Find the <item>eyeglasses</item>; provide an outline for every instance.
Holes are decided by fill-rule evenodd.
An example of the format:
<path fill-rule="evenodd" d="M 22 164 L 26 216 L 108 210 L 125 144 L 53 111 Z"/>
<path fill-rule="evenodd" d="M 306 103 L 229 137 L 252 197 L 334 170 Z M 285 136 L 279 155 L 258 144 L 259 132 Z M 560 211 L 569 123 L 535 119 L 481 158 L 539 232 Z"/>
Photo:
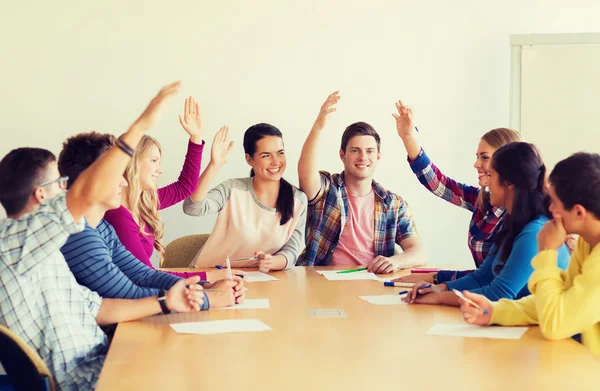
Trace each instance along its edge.
<path fill-rule="evenodd" d="M 58 186 L 63 190 L 67 188 L 68 181 L 69 177 L 68 176 L 64 176 L 55 180 L 44 182 L 38 185 L 38 187 L 42 187 L 53 184 L 54 183 L 58 183 Z"/>

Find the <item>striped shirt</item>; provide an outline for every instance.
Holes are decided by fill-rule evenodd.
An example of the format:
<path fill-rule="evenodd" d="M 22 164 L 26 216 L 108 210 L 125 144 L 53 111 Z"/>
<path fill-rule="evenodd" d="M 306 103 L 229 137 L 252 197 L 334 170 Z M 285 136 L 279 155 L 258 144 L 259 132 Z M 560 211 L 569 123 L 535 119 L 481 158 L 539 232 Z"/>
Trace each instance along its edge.
<path fill-rule="evenodd" d="M 78 285 L 59 250 L 69 235 L 83 230 L 83 221 L 76 223 L 67 208 L 65 192 L 38 208 L 36 212 L 14 219 L 0 219 L 0 322 L 15 333 L 37 352 L 48 367 L 60 390 L 90 390 L 95 387 L 108 347 L 107 338 L 96 322 L 102 299 L 98 294 Z"/>
<path fill-rule="evenodd" d="M 344 181 L 344 173 L 332 175 L 324 171 L 320 171 L 321 187 L 314 199 L 309 202 L 306 227 L 306 249 L 299 257 L 297 265 L 308 266 L 322 266 L 330 264 L 332 255 L 336 248 L 343 229 L 348 221 L 349 211 L 348 197 Z M 374 180 L 372 184 L 375 194 L 374 239 L 375 254 L 387 257 L 393 256 L 395 251 L 395 245 L 411 237 L 416 237 L 417 233 L 408 204 L 399 196 L 386 190 Z"/>
<path fill-rule="evenodd" d="M 484 198 L 483 208 L 478 207 L 478 199 L 481 188 L 460 183 L 444 175 L 430 160 L 425 151 L 421 150 L 420 154 L 414 161 L 410 162 L 410 166 L 420 182 L 433 194 L 472 213 L 468 234 L 468 246 L 472 254 L 476 267 L 480 267 L 490 252 L 494 239 L 495 234 L 500 230 L 505 213 L 505 209 L 492 206 L 487 195 Z M 454 280 L 472 272 L 443 270 L 438 273 L 438 282 L 442 282 Z"/>
<path fill-rule="evenodd" d="M 134 299 L 149 297 L 158 295 L 160 289 L 168 289 L 176 283 L 181 278 L 162 272 L 158 271 L 145 265 L 133 256 L 120 242 L 112 226 L 102 219 L 96 229 L 86 224 L 84 231 L 71 235 L 61 250 L 69 267 L 74 275 L 78 283 L 96 292 L 101 296 L 107 298 Z"/>

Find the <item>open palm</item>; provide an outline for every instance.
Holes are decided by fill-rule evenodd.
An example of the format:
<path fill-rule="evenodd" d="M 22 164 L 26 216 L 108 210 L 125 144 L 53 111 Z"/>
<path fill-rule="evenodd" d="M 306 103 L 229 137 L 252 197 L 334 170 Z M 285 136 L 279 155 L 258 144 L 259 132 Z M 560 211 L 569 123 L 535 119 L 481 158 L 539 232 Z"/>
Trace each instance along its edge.
<path fill-rule="evenodd" d="M 400 100 L 395 104 L 398 114 L 392 114 L 396 121 L 396 125 L 397 131 L 400 137 L 409 136 L 413 131 L 414 127 L 413 118 L 413 114 L 411 108 L 407 106 Z"/>
<path fill-rule="evenodd" d="M 216 134 L 213 141 L 211 148 L 211 163 L 219 167 L 223 165 L 228 161 L 230 153 L 234 144 L 234 141 L 229 142 L 228 136 L 229 128 L 226 126 L 222 126 Z"/>
<path fill-rule="evenodd" d="M 194 97 L 190 96 L 191 97 L 185 99 L 184 108 L 184 116 L 179 116 L 180 123 L 184 129 L 190 136 L 195 138 L 201 140 L 202 136 L 202 121 L 200 113 L 199 104 L 195 101 Z"/>

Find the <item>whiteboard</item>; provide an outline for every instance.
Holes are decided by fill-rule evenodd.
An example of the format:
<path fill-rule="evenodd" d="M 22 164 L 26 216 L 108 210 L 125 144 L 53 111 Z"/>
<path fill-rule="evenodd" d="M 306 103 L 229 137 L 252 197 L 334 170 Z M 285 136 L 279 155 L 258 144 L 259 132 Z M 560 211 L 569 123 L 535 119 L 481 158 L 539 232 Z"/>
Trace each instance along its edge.
<path fill-rule="evenodd" d="M 513 46 L 513 65 L 511 69 L 512 96 L 511 109 L 511 125 L 520 130 L 527 141 L 535 144 L 540 150 L 548 169 L 551 170 L 557 162 L 575 152 L 582 151 L 600 153 L 600 34 L 587 34 L 584 43 L 577 43 L 573 35 L 552 35 L 555 45 L 552 39 L 534 40 L 532 44 L 527 44 L 527 39 L 518 46 L 518 56 Z M 597 38 L 597 43 L 591 43 L 590 37 Z"/>

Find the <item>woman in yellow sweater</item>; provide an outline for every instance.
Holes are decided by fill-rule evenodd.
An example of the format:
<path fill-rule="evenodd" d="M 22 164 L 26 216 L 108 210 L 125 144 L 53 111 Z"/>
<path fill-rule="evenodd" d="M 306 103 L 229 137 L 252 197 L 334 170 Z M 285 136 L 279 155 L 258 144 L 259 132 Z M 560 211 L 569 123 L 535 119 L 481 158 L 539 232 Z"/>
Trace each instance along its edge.
<path fill-rule="evenodd" d="M 600 154 L 577 153 L 557 164 L 550 176 L 550 189 L 552 220 L 545 225 L 538 235 L 539 254 L 531 261 L 534 271 L 529 280 L 528 285 L 532 295 L 516 301 L 505 299 L 492 303 L 483 296 L 465 291 L 465 295 L 489 313 L 485 314 L 461 299 L 461 310 L 466 323 L 480 325 L 497 324 L 506 326 L 538 324 L 545 338 L 553 340 L 572 337 L 583 343 L 595 356 L 600 356 L 600 286 L 600 201 Z M 564 273 L 557 265 L 557 250 L 565 241 L 567 234 L 579 234 L 580 238 L 572 255 L 568 269 Z"/>

